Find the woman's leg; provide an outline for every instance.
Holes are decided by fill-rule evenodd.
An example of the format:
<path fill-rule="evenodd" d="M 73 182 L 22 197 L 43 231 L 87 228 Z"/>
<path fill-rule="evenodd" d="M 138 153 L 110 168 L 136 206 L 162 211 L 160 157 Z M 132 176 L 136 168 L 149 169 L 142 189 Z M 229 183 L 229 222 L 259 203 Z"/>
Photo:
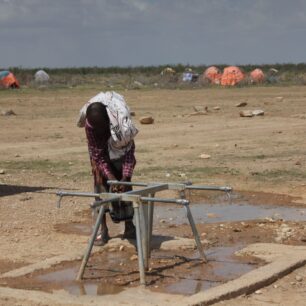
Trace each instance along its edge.
<path fill-rule="evenodd" d="M 94 192 L 97 193 L 108 192 L 108 187 L 106 183 L 106 181 L 98 170 L 95 166 L 95 165 L 92 161 L 92 166 L 94 178 Z M 97 245 L 101 246 L 107 243 L 110 238 L 108 233 L 108 229 L 106 221 L 106 214 L 104 213 L 102 217 L 101 224 L 101 232 L 98 236 L 95 242 L 95 245 Z M 97 201 L 100 198 L 96 198 Z"/>

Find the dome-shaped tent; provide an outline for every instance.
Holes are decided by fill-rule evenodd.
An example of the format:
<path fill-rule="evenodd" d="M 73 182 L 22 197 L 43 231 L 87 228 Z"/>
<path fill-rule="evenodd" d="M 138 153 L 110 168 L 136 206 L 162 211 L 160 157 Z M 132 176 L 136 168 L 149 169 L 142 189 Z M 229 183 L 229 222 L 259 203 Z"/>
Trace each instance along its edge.
<path fill-rule="evenodd" d="M 35 82 L 40 83 L 44 83 L 48 82 L 50 78 L 48 74 L 43 70 L 40 70 L 36 72 L 34 76 L 35 80 Z"/>
<path fill-rule="evenodd" d="M 167 67 L 161 71 L 161 75 L 163 76 L 164 75 L 174 75 L 176 72 L 173 68 L 169 67 Z"/>
<path fill-rule="evenodd" d="M 260 83 L 264 81 L 265 77 L 265 76 L 262 70 L 258 68 L 257 68 L 252 71 L 251 70 L 250 76 L 251 82 L 254 83 Z"/>
<path fill-rule="evenodd" d="M 242 71 L 238 67 L 234 66 L 225 67 L 221 78 L 221 85 L 228 86 L 232 86 L 236 85 L 241 81 L 244 79 L 244 75 Z"/>
<path fill-rule="evenodd" d="M 6 88 L 19 88 L 19 83 L 14 74 L 9 71 L 0 71 L 0 85 Z"/>
<path fill-rule="evenodd" d="M 222 74 L 218 68 L 214 66 L 211 66 L 206 69 L 203 74 L 203 79 L 208 81 L 213 84 L 220 84 L 220 81 Z"/>

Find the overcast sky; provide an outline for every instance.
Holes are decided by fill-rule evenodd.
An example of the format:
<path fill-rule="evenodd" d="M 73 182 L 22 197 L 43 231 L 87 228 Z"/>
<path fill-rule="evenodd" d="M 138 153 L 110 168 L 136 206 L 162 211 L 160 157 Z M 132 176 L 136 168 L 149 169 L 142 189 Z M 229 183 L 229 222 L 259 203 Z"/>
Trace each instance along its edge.
<path fill-rule="evenodd" d="M 183 64 L 205 65 L 222 63 L 231 64 L 293 63 L 306 62 L 306 0 L 300 0 L 0 0 L 0 67 L 5 68 L 10 66 L 39 67 L 122 66 L 155 65 L 184 63 Z"/>

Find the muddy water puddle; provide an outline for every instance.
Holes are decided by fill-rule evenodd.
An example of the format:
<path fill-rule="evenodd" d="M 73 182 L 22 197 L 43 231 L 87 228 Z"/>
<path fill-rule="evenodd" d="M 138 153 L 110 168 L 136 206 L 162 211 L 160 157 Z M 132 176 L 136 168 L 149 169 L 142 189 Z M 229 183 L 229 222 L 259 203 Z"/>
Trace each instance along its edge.
<path fill-rule="evenodd" d="M 190 269 L 190 272 L 184 271 L 176 273 L 176 281 L 169 284 L 165 284 L 159 291 L 176 294 L 191 295 L 208 289 L 237 278 L 242 275 L 258 267 L 258 262 L 245 259 L 240 259 L 234 256 L 235 252 L 242 248 L 240 246 L 236 246 L 234 247 L 217 247 L 209 249 L 206 253 L 209 263 L 199 265 L 194 263 L 194 267 Z"/>
<path fill-rule="evenodd" d="M 281 207 L 266 205 L 236 204 L 231 203 L 213 204 L 189 204 L 196 223 L 232 222 L 235 221 L 244 221 L 269 218 L 276 219 L 282 219 L 286 221 L 306 221 L 306 208 L 290 207 L 281 206 Z M 158 205 L 155 210 L 155 216 L 160 221 L 163 219 L 169 223 L 179 225 L 188 222 L 184 212 L 184 208 L 166 205 Z"/>
<path fill-rule="evenodd" d="M 210 261 L 206 264 L 199 260 L 199 255 L 194 251 L 153 251 L 150 263 L 150 269 L 146 276 L 147 288 L 154 291 L 177 294 L 190 295 L 224 283 L 250 271 L 258 266 L 258 262 L 250 258 L 242 258 L 234 256 L 234 252 L 242 248 L 242 246 L 236 246 L 234 247 L 216 247 L 208 249 L 205 253 Z M 47 271 L 39 271 L 32 275 L 15 279 L 10 279 L 7 285 L 11 287 L 51 292 L 59 290 L 64 290 L 74 295 L 94 295 L 117 294 L 128 288 L 139 286 L 138 260 L 131 260 L 131 255 L 136 253 L 132 251 L 128 250 L 123 252 L 103 252 L 92 256 L 85 271 L 84 280 L 76 283 L 75 279 L 81 262 L 70 262 L 61 264 Z"/>

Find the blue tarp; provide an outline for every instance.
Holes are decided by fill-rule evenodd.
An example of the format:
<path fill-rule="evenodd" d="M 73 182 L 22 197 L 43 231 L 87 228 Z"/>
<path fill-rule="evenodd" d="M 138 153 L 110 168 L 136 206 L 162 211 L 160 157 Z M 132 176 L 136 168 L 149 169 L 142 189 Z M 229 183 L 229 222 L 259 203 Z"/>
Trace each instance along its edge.
<path fill-rule="evenodd" d="M 7 76 L 7 74 L 8 76 L 10 72 L 8 71 L 0 71 L 0 80 Z"/>

